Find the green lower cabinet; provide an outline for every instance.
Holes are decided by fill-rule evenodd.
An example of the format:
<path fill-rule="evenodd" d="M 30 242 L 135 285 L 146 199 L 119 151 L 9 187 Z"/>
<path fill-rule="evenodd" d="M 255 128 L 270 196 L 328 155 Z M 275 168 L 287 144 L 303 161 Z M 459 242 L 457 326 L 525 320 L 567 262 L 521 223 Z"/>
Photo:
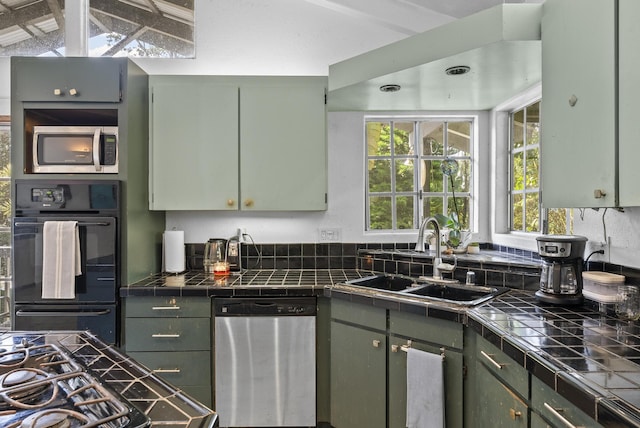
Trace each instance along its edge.
<path fill-rule="evenodd" d="M 388 362 L 388 384 L 387 388 L 388 402 L 388 428 L 406 428 L 407 387 L 407 353 L 403 351 L 403 346 L 407 345 L 407 339 L 399 337 L 389 337 Z M 445 352 L 444 363 L 445 395 L 445 419 L 447 428 L 463 428 L 463 358 L 460 352 L 453 351 Z M 414 340 L 411 341 L 411 348 L 434 354 L 442 354 L 439 347 Z"/>
<path fill-rule="evenodd" d="M 595 427 L 602 427 L 595 420 L 571 403 L 566 399 L 537 378 L 532 377 L 531 382 L 531 401 L 532 411 L 538 414 L 543 421 L 541 425 L 535 427 L 578 426 L 586 428 Z"/>
<path fill-rule="evenodd" d="M 180 388 L 204 404 L 210 405 L 212 401 L 211 385 L 205 384 L 212 378 L 211 371 L 211 351 L 160 352 L 155 352 L 129 352 L 128 354 L 137 361 L 145 365 L 154 373 L 173 385 L 179 385 Z"/>
<path fill-rule="evenodd" d="M 334 321 L 331 321 L 331 423 L 334 428 L 386 428 L 386 336 L 384 332 L 377 332 Z"/>
<path fill-rule="evenodd" d="M 486 367 L 481 363 L 477 363 L 475 369 L 476 385 L 477 387 L 475 392 L 476 396 L 475 402 L 476 410 L 472 424 L 468 424 L 468 426 L 486 427 L 528 427 L 528 406 L 515 392 L 502 382 Z"/>
<path fill-rule="evenodd" d="M 213 374 L 212 364 L 213 336 L 211 325 L 211 299 L 201 297 L 150 297 L 136 296 L 124 298 L 124 343 L 127 354 L 140 363 L 146 366 L 163 379 L 172 385 L 182 390 L 205 405 L 211 407 L 213 402 L 212 384 Z"/>
<path fill-rule="evenodd" d="M 462 350 L 463 346 L 463 327 L 460 323 L 421 316 L 404 312 L 390 311 L 389 316 L 388 382 L 387 388 L 388 404 L 388 428 L 406 428 L 407 387 L 407 353 L 403 351 L 403 345 L 409 345 L 413 348 L 433 354 L 444 354 L 443 364 L 444 376 L 445 418 L 447 428 L 462 428 L 464 423 L 463 410 L 463 402 L 464 374 Z"/>

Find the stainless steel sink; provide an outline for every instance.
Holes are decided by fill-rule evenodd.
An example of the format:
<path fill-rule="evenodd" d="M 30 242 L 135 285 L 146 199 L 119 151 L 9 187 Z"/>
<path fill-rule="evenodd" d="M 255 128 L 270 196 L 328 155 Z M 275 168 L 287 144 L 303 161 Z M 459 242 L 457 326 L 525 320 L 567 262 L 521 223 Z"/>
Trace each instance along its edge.
<path fill-rule="evenodd" d="M 489 287 L 473 285 L 465 285 L 457 283 L 441 283 L 429 282 L 428 277 L 421 277 L 417 279 L 401 276 L 380 274 L 348 281 L 347 284 L 351 286 L 373 289 L 396 294 L 400 296 L 411 296 L 424 299 L 428 301 L 444 302 L 464 306 L 474 306 L 487 301 L 509 290 L 507 287 Z"/>

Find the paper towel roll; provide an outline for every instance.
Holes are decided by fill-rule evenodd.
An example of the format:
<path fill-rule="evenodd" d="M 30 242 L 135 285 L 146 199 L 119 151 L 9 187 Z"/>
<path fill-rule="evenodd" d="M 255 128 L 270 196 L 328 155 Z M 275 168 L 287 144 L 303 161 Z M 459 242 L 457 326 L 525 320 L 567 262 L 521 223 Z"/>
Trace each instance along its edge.
<path fill-rule="evenodd" d="M 163 235 L 163 271 L 170 273 L 177 273 L 185 271 L 185 256 L 184 231 L 170 230 L 172 231 L 165 231 Z"/>

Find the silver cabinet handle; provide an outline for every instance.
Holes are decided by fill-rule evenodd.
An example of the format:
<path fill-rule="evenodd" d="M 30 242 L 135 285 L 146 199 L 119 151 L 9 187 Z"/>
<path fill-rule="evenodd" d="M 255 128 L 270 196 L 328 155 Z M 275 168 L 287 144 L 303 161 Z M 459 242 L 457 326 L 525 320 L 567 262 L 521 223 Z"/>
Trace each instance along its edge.
<path fill-rule="evenodd" d="M 500 370 L 503 368 L 504 364 L 501 364 L 497 362 L 493 359 L 491 355 L 488 354 L 483 351 L 481 351 L 481 355 L 484 357 L 493 365 L 498 369 Z"/>
<path fill-rule="evenodd" d="M 151 310 L 178 310 L 182 309 L 178 306 L 156 306 L 151 308 L 153 309 Z"/>
<path fill-rule="evenodd" d="M 155 338 L 179 338 L 180 336 L 180 334 L 152 334 L 152 337 Z"/>
<path fill-rule="evenodd" d="M 544 402 L 544 407 L 548 410 L 559 420 L 567 427 L 570 428 L 585 428 L 581 426 L 577 426 L 573 424 L 562 415 L 560 414 L 561 408 L 560 410 L 556 409 L 550 405 L 548 403 Z"/>
<path fill-rule="evenodd" d="M 181 371 L 181 370 L 177 368 L 175 369 L 156 369 L 152 371 L 155 373 L 180 373 Z"/>

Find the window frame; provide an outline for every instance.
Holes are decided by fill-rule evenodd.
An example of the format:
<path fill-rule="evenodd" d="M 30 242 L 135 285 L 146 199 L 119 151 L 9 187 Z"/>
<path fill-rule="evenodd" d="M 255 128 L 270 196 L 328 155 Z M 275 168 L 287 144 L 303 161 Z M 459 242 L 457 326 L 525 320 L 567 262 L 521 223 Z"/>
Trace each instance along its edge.
<path fill-rule="evenodd" d="M 469 114 L 459 115 L 431 115 L 427 114 L 416 116 L 390 115 L 364 115 L 364 181 L 365 185 L 364 200 L 364 233 L 390 233 L 415 232 L 419 227 L 424 214 L 424 197 L 438 197 L 443 199 L 443 214 L 447 215 L 448 200 L 452 194 L 448 181 L 444 183 L 443 192 L 424 192 L 420 187 L 420 173 L 422 166 L 422 161 L 435 160 L 441 160 L 449 158 L 468 161 L 470 169 L 469 174 L 469 191 L 455 191 L 456 198 L 469 198 L 469 209 L 468 216 L 469 228 L 472 232 L 476 230 L 477 226 L 475 211 L 477 187 L 477 162 L 476 158 L 478 131 L 478 116 Z M 405 155 L 395 155 L 395 144 L 390 144 L 390 150 L 389 155 L 369 155 L 366 125 L 371 122 L 389 122 L 391 139 L 394 134 L 394 123 L 413 122 L 412 151 Z M 371 160 L 389 160 L 390 166 L 390 190 L 385 192 L 374 192 L 374 196 L 390 197 L 391 201 L 391 229 L 371 229 L 371 206 L 370 177 L 368 165 Z M 422 122 L 438 122 L 444 124 L 443 135 L 443 156 L 421 154 L 420 134 L 419 129 Z M 447 124 L 454 122 L 468 122 L 470 136 L 468 156 L 448 156 L 446 149 L 449 134 Z M 413 181 L 413 190 L 396 192 L 396 162 L 403 159 L 410 159 L 414 162 Z M 412 228 L 397 229 L 397 217 L 396 200 L 398 196 L 413 196 L 413 221 Z"/>

